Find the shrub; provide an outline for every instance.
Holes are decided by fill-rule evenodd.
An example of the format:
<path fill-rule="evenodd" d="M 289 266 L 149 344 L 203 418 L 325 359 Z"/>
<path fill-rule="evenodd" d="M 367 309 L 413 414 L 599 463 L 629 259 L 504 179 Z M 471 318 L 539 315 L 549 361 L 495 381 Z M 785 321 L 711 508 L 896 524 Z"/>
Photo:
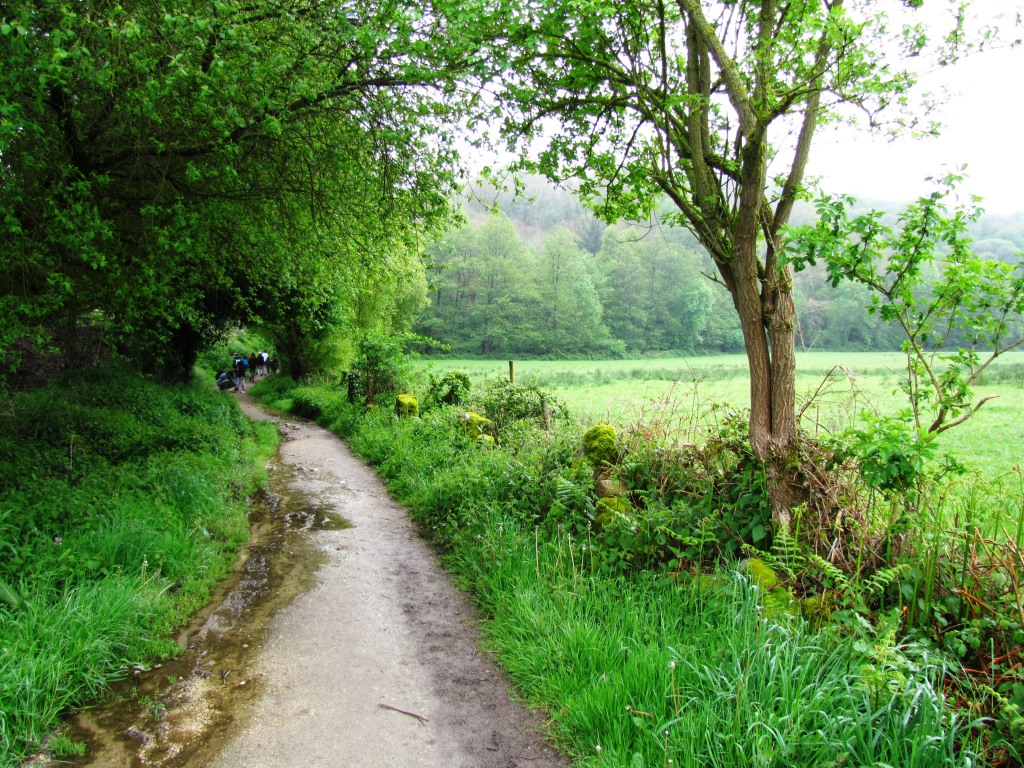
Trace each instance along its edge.
<path fill-rule="evenodd" d="M 367 403 L 376 404 L 381 396 L 392 393 L 406 386 L 413 378 L 412 368 L 403 352 L 407 338 L 377 334 L 369 334 L 359 342 L 359 350 L 352 369 L 358 373 L 359 388 Z"/>
<path fill-rule="evenodd" d="M 544 425 L 545 414 L 566 414 L 564 406 L 550 393 L 533 383 L 521 384 L 514 384 L 504 380 L 494 380 L 486 384 L 479 396 L 482 409 L 495 424 L 496 431 L 500 433 L 508 423 L 518 420 L 527 420 L 539 425 Z"/>
<path fill-rule="evenodd" d="M 431 374 L 429 378 L 428 401 L 437 404 L 460 406 L 468 403 L 472 387 L 470 378 L 467 372 L 460 370 L 450 370 L 439 378 Z"/>

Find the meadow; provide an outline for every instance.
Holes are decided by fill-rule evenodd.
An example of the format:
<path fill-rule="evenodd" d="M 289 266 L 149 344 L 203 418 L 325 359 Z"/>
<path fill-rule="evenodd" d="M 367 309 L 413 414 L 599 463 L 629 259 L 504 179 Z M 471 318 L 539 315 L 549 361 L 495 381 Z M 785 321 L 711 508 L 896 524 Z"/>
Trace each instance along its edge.
<path fill-rule="evenodd" d="M 602 361 L 533 360 L 515 361 L 516 381 L 536 383 L 553 392 L 573 416 L 583 422 L 604 421 L 622 426 L 638 423 L 696 416 L 698 421 L 713 418 L 715 404 L 726 404 L 735 408 L 745 408 L 750 394 L 745 355 L 704 356 Z M 864 411 L 890 416 L 907 407 L 906 396 L 898 389 L 906 359 L 898 352 L 797 352 L 797 402 L 804 410 L 803 427 L 812 433 L 839 432 L 858 424 Z M 954 454 L 960 461 L 990 477 L 1003 476 L 1021 463 L 1019 446 L 1024 436 L 1024 354 L 1009 354 L 994 362 L 975 391 L 977 397 L 993 396 L 970 420 L 938 437 L 940 449 Z M 508 360 L 452 359 L 434 357 L 417 360 L 419 368 L 437 375 L 454 368 L 468 372 L 475 385 L 494 378 L 508 378 Z"/>

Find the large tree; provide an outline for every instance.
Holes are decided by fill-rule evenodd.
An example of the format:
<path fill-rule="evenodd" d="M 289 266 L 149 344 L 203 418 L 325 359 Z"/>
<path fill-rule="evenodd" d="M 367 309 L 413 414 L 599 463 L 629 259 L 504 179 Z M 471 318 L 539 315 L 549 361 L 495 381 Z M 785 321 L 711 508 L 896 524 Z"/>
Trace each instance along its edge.
<path fill-rule="evenodd" d="M 29 340 L 68 350 L 84 321 L 139 357 L 163 359 L 183 373 L 203 339 L 219 327 L 288 309 L 322 317 L 338 315 L 323 303 L 337 301 L 346 276 L 400 276 L 417 250 L 419 233 L 446 216 L 453 178 L 453 153 L 442 120 L 453 108 L 454 74 L 461 62 L 458 48 L 434 43 L 448 34 L 443 18 L 417 2 L 319 4 L 297 0 L 187 0 L 168 5 L 136 0 L 117 4 L 91 0 L 0 1 L 0 249 L 0 363 L 13 363 L 13 349 Z"/>
<path fill-rule="evenodd" d="M 924 53 L 931 39 L 924 29 L 885 17 L 922 4 L 911 0 L 752 0 L 747 2 L 699 0 L 545 0 L 526 4 L 494 0 L 490 22 L 500 41 L 494 56 L 506 51 L 501 94 L 506 133 L 517 147 L 526 147 L 524 165 L 557 180 L 574 177 L 605 218 L 637 218 L 648 214 L 659 195 L 668 196 L 676 207 L 675 222 L 691 230 L 711 255 L 720 280 L 729 291 L 741 323 L 750 372 L 750 442 L 755 456 L 766 463 L 774 513 L 781 524 L 788 520 L 788 508 L 800 498 L 790 458 L 796 433 L 793 287 L 790 272 L 781 261 L 782 238 L 794 204 L 805 190 L 805 172 L 812 142 L 820 126 L 838 118 L 850 106 L 876 126 L 883 115 L 904 104 L 914 78 L 903 62 Z M 952 21 L 952 46 L 958 41 L 959 16 Z M 892 115 L 897 124 L 913 122 L 905 113 Z"/>

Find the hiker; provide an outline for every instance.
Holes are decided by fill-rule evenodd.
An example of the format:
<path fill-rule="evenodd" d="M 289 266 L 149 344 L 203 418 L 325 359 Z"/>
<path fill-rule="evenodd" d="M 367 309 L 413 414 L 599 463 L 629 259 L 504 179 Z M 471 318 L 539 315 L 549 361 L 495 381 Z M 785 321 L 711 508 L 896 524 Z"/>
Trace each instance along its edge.
<path fill-rule="evenodd" d="M 247 360 L 247 368 L 250 382 L 254 383 L 255 381 L 258 370 L 258 360 L 255 352 L 251 352 Z"/>
<path fill-rule="evenodd" d="M 218 390 L 225 390 L 231 388 L 234 384 L 233 377 L 229 371 L 217 371 L 215 379 Z"/>
<path fill-rule="evenodd" d="M 246 392 L 244 387 L 247 363 L 247 360 L 244 355 L 235 354 L 233 364 L 234 380 L 235 386 L 233 391 L 237 391 Z"/>

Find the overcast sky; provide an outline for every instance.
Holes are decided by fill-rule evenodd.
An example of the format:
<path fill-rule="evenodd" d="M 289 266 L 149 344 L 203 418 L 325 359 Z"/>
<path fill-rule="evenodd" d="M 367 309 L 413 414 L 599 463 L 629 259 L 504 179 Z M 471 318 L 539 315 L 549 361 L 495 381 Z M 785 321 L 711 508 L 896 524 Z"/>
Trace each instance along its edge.
<path fill-rule="evenodd" d="M 893 143 L 855 131 L 823 131 L 815 138 L 808 172 L 821 177 L 824 191 L 848 193 L 860 198 L 904 203 L 932 190 L 925 177 L 942 175 L 965 164 L 967 179 L 961 184 L 960 191 L 984 197 L 982 207 L 989 213 L 1024 212 L 1024 46 L 987 51 L 923 76 L 921 85 L 932 92 L 945 85 L 952 94 L 937 116 L 944 125 L 940 138 L 903 139 Z M 985 9 L 1005 12 L 1017 4 L 1008 0 L 973 0 L 970 10 Z M 1010 36 L 1020 35 L 1020 30 L 1006 29 Z"/>

